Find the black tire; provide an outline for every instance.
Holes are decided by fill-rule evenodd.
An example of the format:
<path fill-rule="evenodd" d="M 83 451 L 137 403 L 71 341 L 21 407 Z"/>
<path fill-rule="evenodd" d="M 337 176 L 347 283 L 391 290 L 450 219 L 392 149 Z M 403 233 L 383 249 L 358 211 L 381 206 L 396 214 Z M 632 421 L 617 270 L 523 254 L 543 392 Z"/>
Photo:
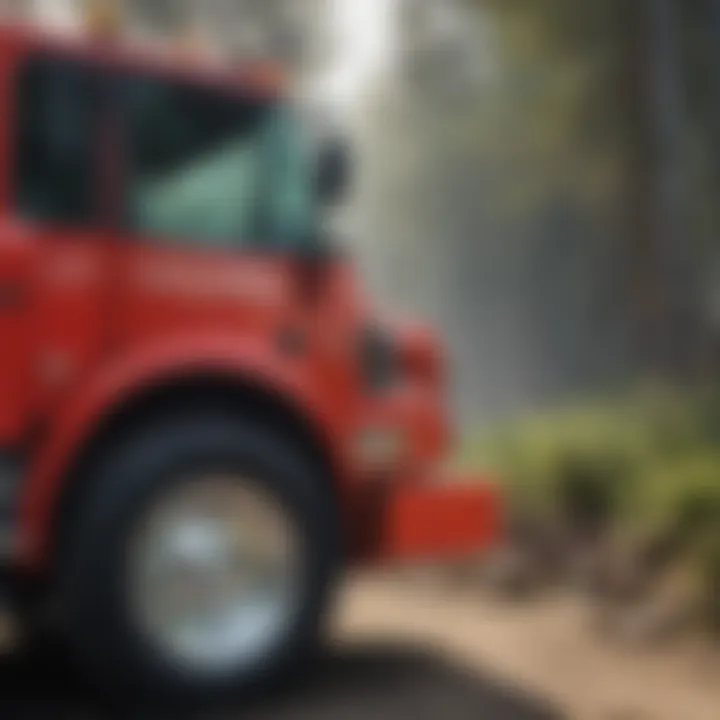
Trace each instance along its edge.
<path fill-rule="evenodd" d="M 108 452 L 96 463 L 72 521 L 60 566 L 60 591 L 64 629 L 70 649 L 87 671 L 109 689 L 165 700 L 208 699 L 261 690 L 304 667 L 320 639 L 339 560 L 339 541 L 333 504 L 318 481 L 316 468 L 288 440 L 268 429 L 219 412 L 205 411 L 196 415 L 163 420 L 136 432 Z M 228 668 L 219 673 L 198 675 L 178 666 L 144 638 L 126 600 L 124 569 L 127 546 L 135 524 L 156 495 L 190 470 L 234 470 L 258 478 L 283 503 L 299 527 L 303 538 L 303 586 L 291 625 L 282 642 L 254 667 Z"/>

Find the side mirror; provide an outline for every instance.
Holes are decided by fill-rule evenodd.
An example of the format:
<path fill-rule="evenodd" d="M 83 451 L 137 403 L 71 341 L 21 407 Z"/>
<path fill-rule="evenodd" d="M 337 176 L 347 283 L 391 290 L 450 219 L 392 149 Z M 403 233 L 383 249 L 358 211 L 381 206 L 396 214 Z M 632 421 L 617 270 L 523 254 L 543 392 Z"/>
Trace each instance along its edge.
<path fill-rule="evenodd" d="M 343 198 L 349 186 L 351 159 L 348 145 L 340 140 L 332 140 L 324 143 L 320 150 L 316 182 L 318 196 L 324 205 L 333 205 L 339 203 Z"/>

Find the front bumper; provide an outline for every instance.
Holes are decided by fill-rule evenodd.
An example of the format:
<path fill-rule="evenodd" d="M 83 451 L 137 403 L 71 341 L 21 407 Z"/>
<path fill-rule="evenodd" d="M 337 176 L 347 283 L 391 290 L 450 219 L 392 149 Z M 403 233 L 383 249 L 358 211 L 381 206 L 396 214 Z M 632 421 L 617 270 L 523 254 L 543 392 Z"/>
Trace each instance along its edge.
<path fill-rule="evenodd" d="M 364 564 L 452 560 L 476 556 L 488 551 L 501 540 L 504 524 L 502 499 L 498 488 L 487 480 L 479 477 L 452 477 L 443 476 L 389 485 L 377 491 L 377 495 L 364 507 L 362 533 L 364 550 L 359 557 Z"/>

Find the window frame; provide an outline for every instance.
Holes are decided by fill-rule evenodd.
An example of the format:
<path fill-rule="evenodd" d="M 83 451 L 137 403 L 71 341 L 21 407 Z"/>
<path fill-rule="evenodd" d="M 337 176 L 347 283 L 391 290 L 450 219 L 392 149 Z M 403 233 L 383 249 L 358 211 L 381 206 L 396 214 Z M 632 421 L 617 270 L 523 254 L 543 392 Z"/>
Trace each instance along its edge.
<path fill-rule="evenodd" d="M 23 83 L 34 68 L 47 68 L 63 66 L 84 72 L 94 92 L 102 92 L 103 80 L 108 80 L 109 72 L 103 65 L 75 53 L 33 48 L 20 55 L 12 70 L 9 87 L 11 118 L 7 128 L 12 149 L 8 156 L 7 208 L 10 215 L 24 224 L 39 228 L 50 233 L 67 234 L 97 233 L 108 228 L 108 192 L 107 181 L 102 172 L 103 164 L 110 154 L 101 141 L 101 134 L 106 131 L 110 118 L 108 98 L 98 98 L 97 116 L 89 121 L 93 124 L 93 137 L 89 151 L 90 157 L 90 177 L 88 182 L 91 196 L 88 200 L 88 214 L 86 218 L 76 221 L 63 218 L 47 219 L 23 213 L 21 200 L 22 186 L 22 173 L 21 168 L 23 160 L 21 139 L 23 114 L 25 110 L 23 103 Z"/>
<path fill-rule="evenodd" d="M 10 217 L 44 233 L 75 236 L 97 234 L 99 242 L 110 237 L 120 243 L 199 254 L 211 254 L 230 258 L 238 255 L 296 257 L 305 253 L 304 248 L 262 237 L 249 239 L 238 236 L 237 241 L 220 247 L 189 236 L 159 236 L 135 230 L 124 221 L 129 182 L 126 165 L 129 157 L 127 151 L 128 135 L 125 114 L 122 108 L 122 86 L 128 79 L 141 78 L 213 91 L 229 97 L 243 97 L 277 105 L 288 102 L 278 91 L 278 87 L 256 83 L 242 75 L 234 77 L 203 68 L 174 66 L 162 62 L 152 63 L 140 58 L 98 48 L 55 42 L 42 43 L 28 41 L 9 66 L 8 98 L 9 116 L 5 131 L 9 146 L 4 194 L 6 211 Z M 104 92 L 101 110 L 98 115 L 98 133 L 113 133 L 111 147 L 99 140 L 93 154 L 92 170 L 94 191 L 91 205 L 91 216 L 83 224 L 22 217 L 20 210 L 19 138 L 20 126 L 20 83 L 28 67 L 43 62 L 54 64 L 61 63 L 83 69 Z M 102 172 L 104 163 L 109 163 L 110 174 Z M 318 233 L 322 235 L 322 224 L 319 220 Z"/>
<path fill-rule="evenodd" d="M 121 68 L 112 72 L 113 89 L 113 117 L 118 129 L 117 147 L 119 156 L 124 160 L 120 191 L 116 203 L 114 226 L 117 232 L 131 242 L 154 248 L 224 256 L 286 254 L 288 249 L 273 241 L 260 237 L 243 237 L 239 233 L 227 238 L 222 244 L 188 234 L 181 235 L 146 232 L 132 227 L 127 216 L 128 212 L 133 156 L 130 146 L 131 134 L 129 112 L 124 103 L 125 84 L 136 79 L 164 82 L 171 85 L 217 93 L 218 97 L 225 97 L 229 99 L 243 99 L 242 89 L 204 82 L 195 78 L 176 77 L 162 72 Z M 245 89 L 245 94 L 250 101 L 265 102 L 268 106 L 281 101 L 277 98 L 269 97 L 262 94 L 253 94 Z"/>

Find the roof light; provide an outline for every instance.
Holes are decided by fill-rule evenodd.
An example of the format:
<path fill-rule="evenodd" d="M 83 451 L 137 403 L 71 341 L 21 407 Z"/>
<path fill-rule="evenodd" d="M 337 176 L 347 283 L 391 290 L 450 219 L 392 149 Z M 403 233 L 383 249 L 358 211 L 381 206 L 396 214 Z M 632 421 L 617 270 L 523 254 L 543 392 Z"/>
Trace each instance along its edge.
<path fill-rule="evenodd" d="M 93 37 L 106 39 L 118 37 L 122 32 L 124 24 L 124 15 L 121 0 L 85 0 L 83 14 L 85 30 Z"/>
<path fill-rule="evenodd" d="M 195 25 L 187 25 L 176 35 L 172 44 L 175 51 L 180 55 L 190 59 L 208 58 L 210 54 L 210 44 L 205 35 L 199 27 Z"/>

